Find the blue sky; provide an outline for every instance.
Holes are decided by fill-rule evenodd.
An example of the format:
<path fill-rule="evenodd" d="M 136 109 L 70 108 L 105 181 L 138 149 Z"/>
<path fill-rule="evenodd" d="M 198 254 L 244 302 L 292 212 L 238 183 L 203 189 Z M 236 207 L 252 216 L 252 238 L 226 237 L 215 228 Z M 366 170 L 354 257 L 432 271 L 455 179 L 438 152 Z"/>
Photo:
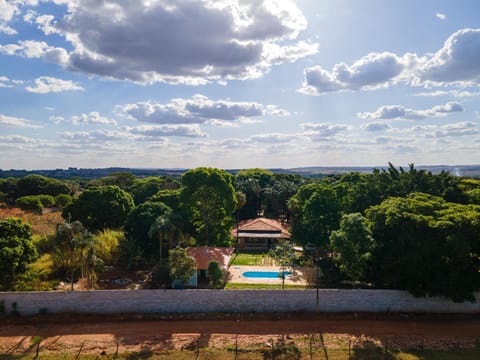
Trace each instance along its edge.
<path fill-rule="evenodd" d="M 156 168 L 210 166 L 223 168 L 325 166 L 384 166 L 390 161 L 397 165 L 480 164 L 480 3 L 476 0 L 297 0 L 0 0 L 0 169 L 38 169 L 76 167 L 152 167 Z"/>

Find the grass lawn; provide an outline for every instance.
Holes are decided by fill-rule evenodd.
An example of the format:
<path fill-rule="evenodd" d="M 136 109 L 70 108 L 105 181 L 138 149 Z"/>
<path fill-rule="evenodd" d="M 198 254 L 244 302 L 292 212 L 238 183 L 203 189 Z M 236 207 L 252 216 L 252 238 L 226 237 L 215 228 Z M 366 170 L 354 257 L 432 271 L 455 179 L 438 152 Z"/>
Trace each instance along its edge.
<path fill-rule="evenodd" d="M 225 289 L 229 290 L 248 289 L 256 289 L 269 290 L 282 289 L 281 280 L 280 282 L 280 279 L 278 284 L 258 284 L 236 283 L 228 283 L 225 285 Z M 304 285 L 295 285 L 285 284 L 285 289 L 293 289 L 297 290 L 301 289 L 305 289 L 308 287 Z"/>
<path fill-rule="evenodd" d="M 236 253 L 232 261 L 232 265 L 242 266 L 269 266 L 273 265 L 273 260 L 265 253 L 245 253 Z"/>

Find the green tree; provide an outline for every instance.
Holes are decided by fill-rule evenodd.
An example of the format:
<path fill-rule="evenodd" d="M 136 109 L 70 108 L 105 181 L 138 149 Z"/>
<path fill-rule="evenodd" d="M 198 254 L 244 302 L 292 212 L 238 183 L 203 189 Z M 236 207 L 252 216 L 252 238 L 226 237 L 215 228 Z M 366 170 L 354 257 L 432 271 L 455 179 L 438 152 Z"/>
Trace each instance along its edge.
<path fill-rule="evenodd" d="M 282 280 L 282 289 L 284 289 L 285 277 L 285 273 L 289 266 L 291 266 L 295 258 L 295 252 L 292 243 L 288 241 L 282 240 L 273 248 L 269 250 L 269 254 L 274 260 L 277 265 L 280 266 L 281 271 L 280 272 L 280 277 Z"/>
<path fill-rule="evenodd" d="M 169 274 L 172 280 L 177 280 L 181 282 L 183 286 L 187 285 L 189 281 L 195 272 L 195 261 L 193 257 L 188 256 L 185 249 L 178 247 L 169 250 Z"/>
<path fill-rule="evenodd" d="M 37 257 L 37 253 L 34 245 L 32 239 L 31 227 L 18 219 L 0 219 L 0 290 L 12 290 L 18 277 L 26 272 L 28 268 L 28 264 L 34 261 Z"/>
<path fill-rule="evenodd" d="M 178 246 L 183 237 L 183 217 L 169 209 L 158 217 L 151 226 L 148 234 L 150 239 L 156 238 L 158 239 L 159 253 L 159 260 L 162 261 L 170 248 Z"/>
<path fill-rule="evenodd" d="M 67 194 L 60 194 L 55 197 L 55 205 L 58 207 L 63 208 L 67 205 L 71 203 L 73 200 L 71 195 Z"/>
<path fill-rule="evenodd" d="M 136 205 L 140 204 L 152 198 L 156 194 L 160 191 L 165 190 L 171 190 L 179 188 L 180 184 L 176 181 L 175 181 L 161 177 L 146 177 L 148 178 L 136 179 L 131 187 L 130 185 L 129 191 L 134 198 Z"/>
<path fill-rule="evenodd" d="M 368 227 L 365 218 L 359 213 L 352 213 L 342 217 L 339 230 L 332 232 L 330 238 L 331 247 L 335 254 L 335 260 L 339 265 L 341 271 L 355 281 L 363 280 L 368 268 L 368 263 L 371 257 L 375 244 L 371 232 Z"/>
<path fill-rule="evenodd" d="M 62 214 L 63 218 L 69 221 L 79 220 L 85 227 L 91 231 L 96 231 L 108 228 L 117 229 L 123 226 L 129 213 L 134 208 L 134 203 L 131 195 L 117 187 L 118 186 L 103 186 L 86 190 L 80 194 L 78 198 L 64 208 Z"/>
<path fill-rule="evenodd" d="M 37 196 L 33 196 L 27 195 L 29 196 L 24 196 L 20 197 L 15 200 L 15 205 L 21 209 L 25 211 L 30 211 L 38 214 L 42 214 L 44 208 L 42 203 L 38 197 Z"/>
<path fill-rule="evenodd" d="M 58 180 L 46 177 L 39 175 L 33 174 L 24 177 L 16 182 L 15 198 L 28 195 L 39 195 L 44 194 L 54 196 L 64 193 L 64 194 L 68 194 L 70 190 L 67 185 L 62 182 Z"/>
<path fill-rule="evenodd" d="M 127 218 L 124 228 L 127 242 L 129 261 L 133 260 L 133 257 L 139 257 L 145 260 L 149 260 L 158 259 L 158 255 L 160 251 L 158 238 L 156 237 L 149 236 L 149 232 L 156 220 L 164 214 L 171 211 L 169 207 L 160 202 L 154 202 L 148 201 L 134 208 Z"/>
<path fill-rule="evenodd" d="M 231 244 L 231 239 L 230 230 L 233 224 L 233 214 L 235 210 L 237 202 L 235 195 L 235 190 L 232 184 L 232 176 L 223 170 L 212 168 L 198 168 L 189 171 L 184 174 L 182 178 L 183 187 L 181 195 L 181 203 L 185 214 L 196 230 L 196 234 L 201 243 L 208 245 L 214 245 L 219 246 Z"/>
<path fill-rule="evenodd" d="M 215 289 L 219 288 L 223 286 L 223 272 L 218 262 L 213 260 L 209 262 L 208 267 L 208 271 L 210 286 Z"/>
<path fill-rule="evenodd" d="M 417 296 L 441 296 L 453 299 L 454 301 L 475 300 L 474 293 L 480 289 L 480 206 L 449 203 L 441 198 L 421 193 L 412 193 L 406 197 L 398 198 L 390 198 L 366 211 L 366 216 L 370 223 L 375 243 L 375 248 L 372 258 L 372 266 L 369 272 L 370 280 L 380 287 L 405 289 Z"/>
<path fill-rule="evenodd" d="M 341 200 L 337 195 L 337 190 L 333 185 L 319 184 L 309 184 L 301 187 L 298 191 L 289 201 L 289 206 L 293 216 L 292 236 L 296 242 L 303 244 L 312 243 L 325 250 L 329 250 L 329 241 L 330 233 L 338 228 L 340 222 L 342 206 Z"/>

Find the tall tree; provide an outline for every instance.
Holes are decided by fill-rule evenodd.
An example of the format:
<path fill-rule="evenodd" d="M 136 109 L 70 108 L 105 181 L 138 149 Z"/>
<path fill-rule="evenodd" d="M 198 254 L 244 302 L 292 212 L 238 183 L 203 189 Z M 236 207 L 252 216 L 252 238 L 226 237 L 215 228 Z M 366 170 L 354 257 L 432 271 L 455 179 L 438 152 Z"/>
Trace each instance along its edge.
<path fill-rule="evenodd" d="M 19 219 L 0 219 L 0 290 L 12 290 L 19 275 L 24 274 L 27 270 L 27 265 L 35 260 L 37 256 L 37 252 L 33 243 L 31 229 L 30 225 L 24 223 Z"/>
<path fill-rule="evenodd" d="M 151 230 L 153 225 L 158 218 L 167 213 L 172 211 L 165 203 L 147 201 L 131 211 L 127 218 L 124 229 L 127 241 L 128 251 L 128 256 L 132 261 L 132 257 L 138 256 L 148 261 L 158 259 L 158 255 L 160 251 L 158 238 L 154 236 L 149 235 L 149 231 Z"/>
<path fill-rule="evenodd" d="M 194 274 L 195 270 L 195 261 L 193 257 L 188 256 L 185 249 L 178 247 L 170 250 L 169 253 L 169 266 L 170 270 L 169 273 L 172 280 L 180 280 L 183 286 L 187 285 L 190 280 Z"/>
<path fill-rule="evenodd" d="M 85 227 L 91 231 L 96 231 L 108 228 L 117 229 L 123 226 L 126 220 L 128 215 L 135 205 L 130 194 L 129 194 L 117 186 L 112 185 L 108 186 L 101 186 L 83 191 L 78 198 L 64 208 L 62 214 L 63 218 L 69 221 L 79 220 Z"/>
<path fill-rule="evenodd" d="M 309 184 L 301 187 L 298 191 L 289 201 L 289 207 L 293 215 L 292 237 L 298 242 L 302 244 L 312 243 L 325 250 L 329 250 L 329 239 L 331 231 L 338 229 L 341 216 L 341 200 L 337 195 L 337 190 L 333 185 L 319 184 Z"/>
<path fill-rule="evenodd" d="M 457 301 L 470 300 L 475 301 L 474 292 L 480 290 L 480 205 L 464 205 L 447 202 L 441 198 L 421 193 L 413 193 L 404 198 L 390 198 L 366 211 L 366 217 L 370 221 L 375 244 L 369 278 L 378 286 L 392 288 L 405 289 L 418 296 L 443 296 Z"/>
<path fill-rule="evenodd" d="M 341 271 L 355 281 L 363 280 L 367 270 L 374 246 L 374 240 L 370 230 L 367 225 L 366 220 L 360 213 L 352 213 L 342 217 L 339 230 L 332 232 L 330 236 L 331 247 L 335 254 L 335 260 L 339 265 Z"/>
<path fill-rule="evenodd" d="M 285 279 L 286 276 L 285 273 L 288 267 L 292 264 L 295 257 L 295 252 L 292 243 L 288 241 L 283 240 L 279 241 L 275 248 L 269 250 L 269 254 L 274 260 L 276 265 L 280 266 L 280 277 L 282 281 L 282 289 L 284 289 Z"/>
<path fill-rule="evenodd" d="M 223 170 L 212 168 L 198 168 L 189 171 L 184 174 L 182 178 L 183 187 L 181 195 L 181 201 L 182 207 L 187 217 L 195 228 L 197 237 L 201 243 L 208 245 L 214 245 L 218 246 L 231 244 L 231 239 L 230 230 L 233 224 L 233 214 L 235 210 L 237 202 L 235 194 L 235 190 L 232 184 L 232 176 Z"/>

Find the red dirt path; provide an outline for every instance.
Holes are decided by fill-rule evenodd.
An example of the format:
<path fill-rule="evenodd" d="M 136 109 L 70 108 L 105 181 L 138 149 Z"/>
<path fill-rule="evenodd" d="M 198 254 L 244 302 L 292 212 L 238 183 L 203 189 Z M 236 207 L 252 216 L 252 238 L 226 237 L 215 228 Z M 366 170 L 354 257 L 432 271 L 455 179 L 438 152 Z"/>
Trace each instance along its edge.
<path fill-rule="evenodd" d="M 8 319 L 0 324 L 0 354 L 23 352 L 32 348 L 31 337 L 41 336 L 43 351 L 77 350 L 83 343 L 83 353 L 114 353 L 117 349 L 120 353 L 148 349 L 153 351 L 186 348 L 194 344 L 219 348 L 231 346 L 237 341 L 239 348 L 250 346 L 263 346 L 272 339 L 277 339 L 283 336 L 296 340 L 322 334 L 326 347 L 339 347 L 349 343 L 360 346 L 367 344 L 381 346 L 388 343 L 391 348 L 408 349 L 421 347 L 439 349 L 466 347 L 472 347 L 479 344 L 480 334 L 480 317 L 440 317 L 404 316 L 394 315 L 381 317 L 369 315 L 333 315 L 291 314 L 279 318 L 242 315 L 241 317 L 226 315 L 201 319 L 202 315 L 191 318 L 144 317 L 137 315 L 105 317 L 54 317 Z"/>

